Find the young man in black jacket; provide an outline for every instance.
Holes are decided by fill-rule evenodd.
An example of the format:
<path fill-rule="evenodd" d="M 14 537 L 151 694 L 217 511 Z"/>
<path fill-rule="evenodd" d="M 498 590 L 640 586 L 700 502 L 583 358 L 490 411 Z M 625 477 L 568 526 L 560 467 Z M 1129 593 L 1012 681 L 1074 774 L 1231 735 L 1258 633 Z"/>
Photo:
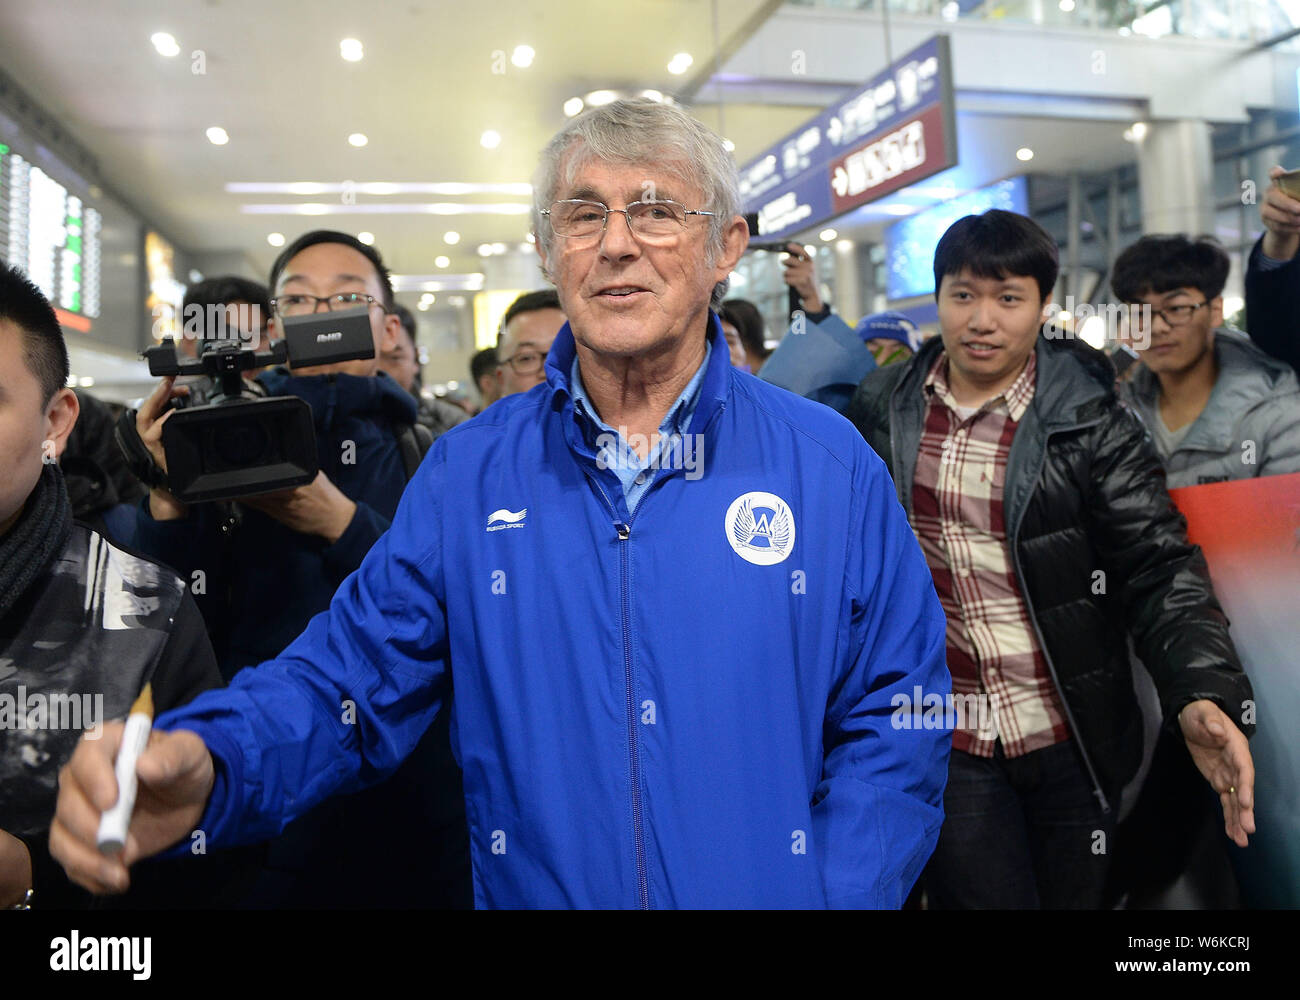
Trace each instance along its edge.
<path fill-rule="evenodd" d="M 933 907 L 940 908 L 1098 907 L 1102 900 L 1120 792 L 1137 769 L 1142 750 L 1141 722 L 1124 638 L 1127 630 L 1159 691 L 1167 727 L 1179 728 L 1194 762 L 1221 798 L 1228 835 L 1241 846 L 1253 830 L 1253 770 L 1249 749 L 1251 687 L 1239 664 L 1202 557 L 1168 495 L 1161 464 L 1140 422 L 1114 395 L 1114 371 L 1102 354 L 1076 341 L 1039 336 L 1042 317 L 1058 273 L 1057 247 L 1045 230 L 1022 215 L 995 210 L 958 220 L 939 241 L 934 263 L 941 337 L 930 339 L 910 362 L 873 371 L 860 385 L 847 414 L 888 465 L 930 567 L 948 620 L 948 661 L 958 708 L 940 842 L 923 879 Z"/>
<path fill-rule="evenodd" d="M 85 525 L 73 521 L 72 506 L 58 462 L 80 413 L 77 396 L 65 386 L 70 364 L 59 323 L 46 298 L 20 271 L 0 264 L 0 479 L 0 906 L 66 907 L 89 904 L 89 896 L 71 883 L 49 856 L 47 842 L 58 790 L 58 774 L 83 732 L 124 716 L 146 683 L 150 683 L 157 712 L 183 705 L 203 691 L 222 684 L 200 614 L 183 581 L 165 567 L 117 547 Z M 185 902 L 165 895 L 151 895 L 153 905 Z"/>

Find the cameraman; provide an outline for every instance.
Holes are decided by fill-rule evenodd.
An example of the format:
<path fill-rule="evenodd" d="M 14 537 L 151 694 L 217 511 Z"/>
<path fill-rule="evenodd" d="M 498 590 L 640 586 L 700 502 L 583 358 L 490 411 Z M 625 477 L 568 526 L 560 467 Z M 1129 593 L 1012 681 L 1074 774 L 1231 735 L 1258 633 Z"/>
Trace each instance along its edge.
<path fill-rule="evenodd" d="M 320 472 L 309 485 L 220 504 L 185 505 L 155 480 L 139 520 L 139 547 L 175 567 L 190 583 L 206 620 L 224 677 L 275 656 L 329 605 L 335 590 L 388 528 L 409 475 L 400 439 L 417 421 L 416 401 L 394 379 L 378 370 L 378 358 L 395 347 L 401 334 L 388 272 L 377 250 L 344 233 L 318 230 L 303 235 L 284 249 L 271 268 L 271 337 L 284 318 L 368 305 L 375 350 L 373 358 L 291 369 L 279 366 L 256 376 L 268 395 L 301 397 L 312 407 Z M 270 906 L 469 905 L 468 855 L 459 772 L 451 758 L 445 727 L 431 729 L 414 757 L 387 782 L 303 816 L 273 842 L 264 883 L 251 903 Z M 162 473 L 167 463 L 160 437 L 170 415 L 167 402 L 188 392 L 167 376 L 137 414 L 135 428 Z M 373 843 L 381 830 L 385 843 Z"/>

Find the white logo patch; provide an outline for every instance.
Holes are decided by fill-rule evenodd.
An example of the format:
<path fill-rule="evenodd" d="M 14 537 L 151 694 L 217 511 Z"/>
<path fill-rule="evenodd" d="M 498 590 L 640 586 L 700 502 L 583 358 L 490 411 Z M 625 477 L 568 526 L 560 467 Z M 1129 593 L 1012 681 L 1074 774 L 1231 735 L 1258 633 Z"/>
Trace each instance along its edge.
<path fill-rule="evenodd" d="M 516 513 L 502 507 L 488 516 L 486 531 L 497 531 L 509 528 L 520 528 L 524 526 L 527 513 L 527 507 Z"/>
<path fill-rule="evenodd" d="M 731 547 L 741 558 L 755 565 L 774 565 L 787 559 L 794 546 L 796 533 L 793 515 L 785 502 L 774 494 L 763 492 L 750 492 L 739 497 L 729 506 L 724 523 L 724 531 Z"/>

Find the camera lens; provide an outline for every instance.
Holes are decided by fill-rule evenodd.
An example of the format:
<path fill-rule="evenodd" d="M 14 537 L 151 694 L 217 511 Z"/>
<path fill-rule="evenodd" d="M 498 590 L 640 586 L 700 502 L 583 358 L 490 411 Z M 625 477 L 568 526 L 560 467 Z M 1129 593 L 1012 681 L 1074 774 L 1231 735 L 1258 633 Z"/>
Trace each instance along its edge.
<path fill-rule="evenodd" d="M 217 457 L 230 468 L 241 468 L 263 464 L 268 460 L 267 452 L 271 444 L 269 434 L 256 422 L 249 419 L 240 419 L 223 423 L 218 434 L 214 436 L 213 445 Z"/>

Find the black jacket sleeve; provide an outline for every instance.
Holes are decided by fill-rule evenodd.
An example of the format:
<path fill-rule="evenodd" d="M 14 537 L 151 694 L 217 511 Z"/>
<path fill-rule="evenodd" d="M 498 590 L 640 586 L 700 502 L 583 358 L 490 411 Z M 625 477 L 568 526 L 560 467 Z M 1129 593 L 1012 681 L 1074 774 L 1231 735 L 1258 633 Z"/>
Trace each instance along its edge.
<path fill-rule="evenodd" d="M 156 714 L 184 705 L 204 691 L 224 686 L 202 617 L 188 589 L 184 589 L 168 638 L 151 678 Z"/>
<path fill-rule="evenodd" d="M 1166 725 L 1175 726 L 1177 715 L 1186 704 L 1203 698 L 1215 702 L 1249 737 L 1255 725 L 1242 723 L 1243 703 L 1254 696 L 1229 634 L 1228 622 L 1214 594 L 1203 552 L 1188 540 L 1186 521 L 1168 494 L 1163 466 L 1139 418 L 1125 406 L 1114 404 L 1097 429 L 1091 472 L 1090 509 L 1094 537 L 1103 565 L 1110 568 L 1135 646 L 1159 690 Z"/>
<path fill-rule="evenodd" d="M 1265 352 L 1290 365 L 1300 374 L 1300 253 L 1283 267 L 1267 271 L 1262 270 L 1259 265 L 1262 243 L 1262 236 L 1250 253 L 1245 280 L 1247 325 L 1249 336 Z"/>

